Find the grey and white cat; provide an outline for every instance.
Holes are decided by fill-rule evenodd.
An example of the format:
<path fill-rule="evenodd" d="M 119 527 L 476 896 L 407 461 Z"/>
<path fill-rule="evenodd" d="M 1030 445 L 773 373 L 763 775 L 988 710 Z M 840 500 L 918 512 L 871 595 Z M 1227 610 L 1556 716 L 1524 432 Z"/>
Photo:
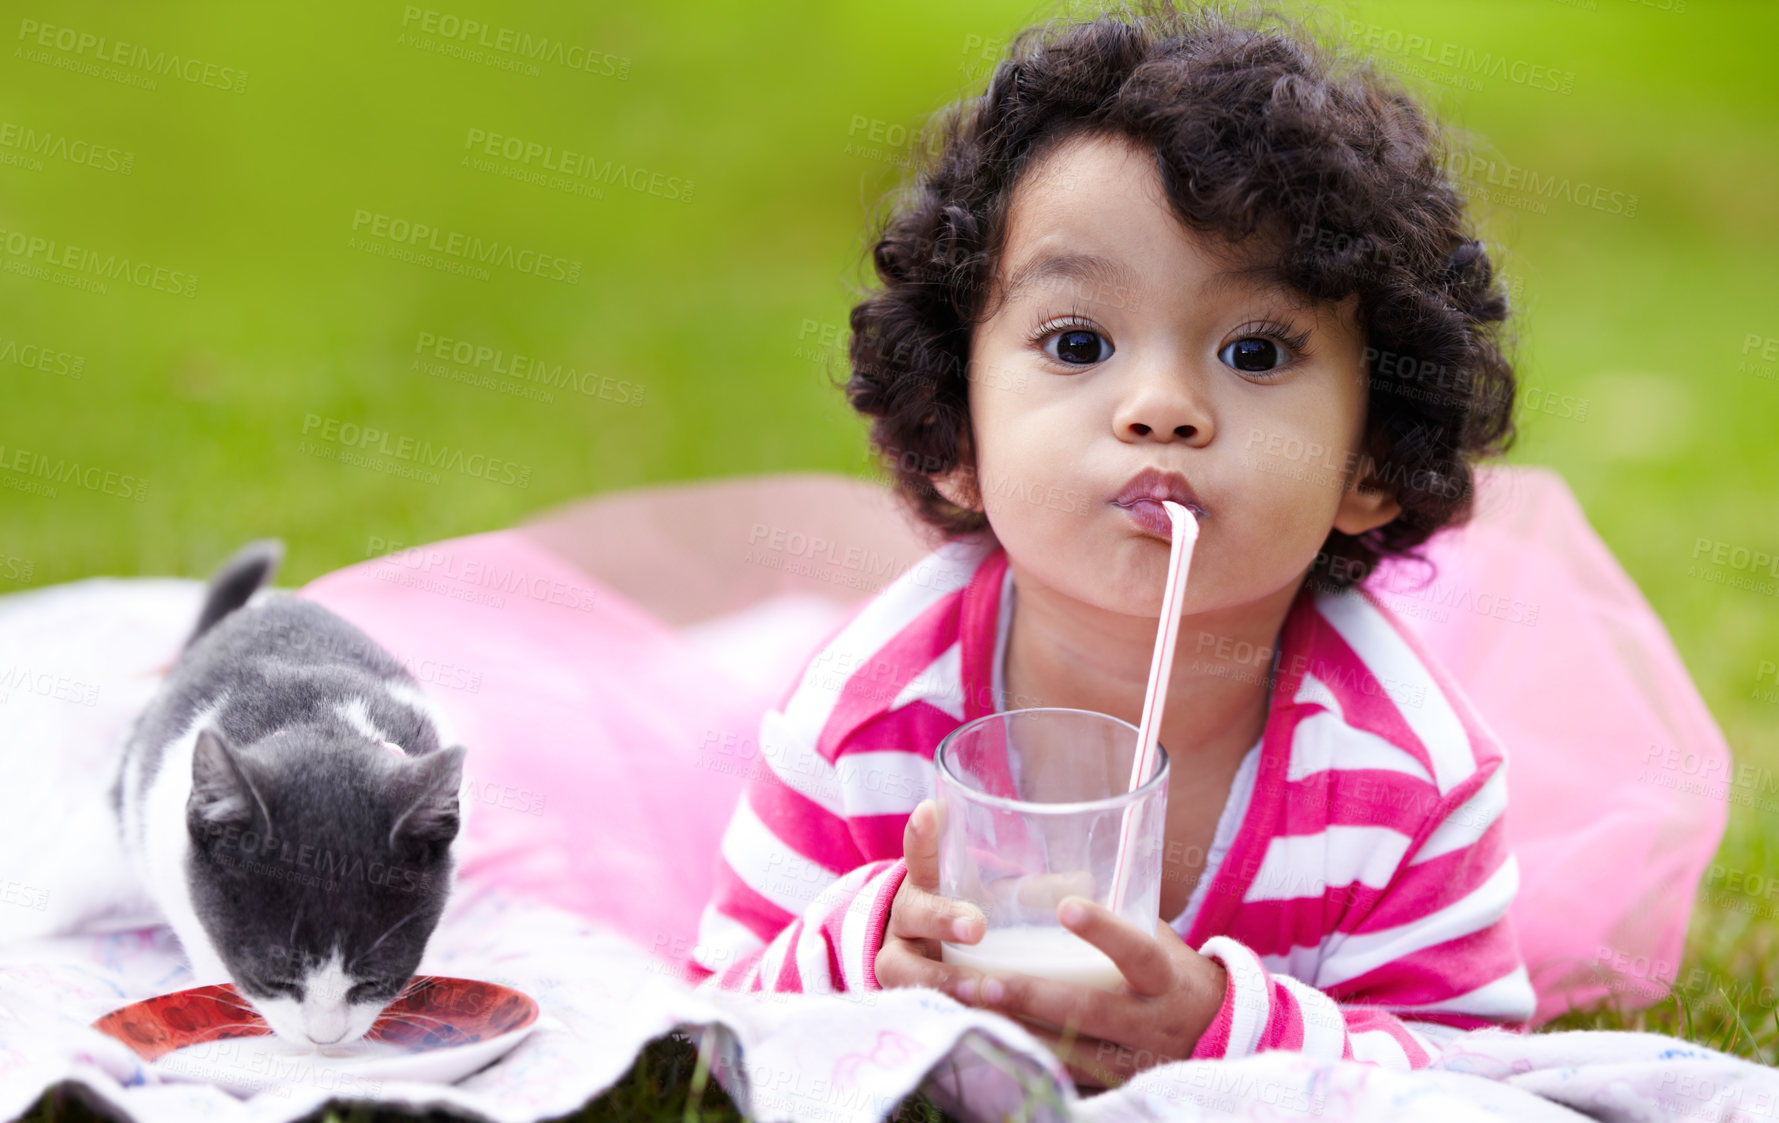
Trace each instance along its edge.
<path fill-rule="evenodd" d="M 357 628 L 317 604 L 272 591 L 255 598 L 282 558 L 281 544 L 269 540 L 244 547 L 212 580 L 196 627 L 158 694 L 136 721 L 111 792 L 125 848 L 148 893 L 176 933 L 200 982 L 228 978 L 282 1039 L 311 1047 L 357 1040 L 409 982 L 448 899 L 456 871 L 451 845 L 459 832 L 463 746 L 447 747 L 442 718 L 400 663 Z"/>

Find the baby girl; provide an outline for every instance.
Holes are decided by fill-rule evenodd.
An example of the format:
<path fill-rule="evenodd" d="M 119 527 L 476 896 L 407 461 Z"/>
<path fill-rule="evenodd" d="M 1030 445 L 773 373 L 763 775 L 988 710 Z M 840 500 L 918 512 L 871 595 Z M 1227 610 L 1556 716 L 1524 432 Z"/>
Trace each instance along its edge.
<path fill-rule="evenodd" d="M 1343 69 L 1308 37 L 1199 13 L 1160 12 L 1027 29 L 982 93 L 950 111 L 935 156 L 886 222 L 872 254 L 881 286 L 852 310 L 848 391 L 909 505 L 943 542 L 851 618 L 764 721 L 759 744 L 772 773 L 752 778 L 724 838 L 693 973 L 709 986 L 793 992 L 926 986 L 1023 1020 L 1084 1083 L 1111 1084 L 1158 1062 L 1286 1049 L 1401 1068 L 1423 1065 L 1453 1031 L 1529 1020 L 1535 1004 L 1507 914 L 1518 876 L 1504 837 L 1504 753 L 1447 673 L 1362 583 L 1374 567 L 1470 515 L 1473 460 L 1502 451 L 1512 436 L 1513 373 L 1496 340 L 1508 307 L 1442 162 L 1439 135 L 1417 103 L 1366 69 Z M 1187 505 L 1200 524 L 1160 739 L 1171 757 L 1161 914 L 1142 932 L 1081 897 L 1061 901 L 1058 920 L 1110 956 L 1125 979 L 1116 990 L 942 963 L 939 942 L 980 940 L 984 915 L 938 894 L 933 750 L 945 734 L 982 714 L 1043 704 L 1140 719 L 1170 550 L 1165 498 Z"/>

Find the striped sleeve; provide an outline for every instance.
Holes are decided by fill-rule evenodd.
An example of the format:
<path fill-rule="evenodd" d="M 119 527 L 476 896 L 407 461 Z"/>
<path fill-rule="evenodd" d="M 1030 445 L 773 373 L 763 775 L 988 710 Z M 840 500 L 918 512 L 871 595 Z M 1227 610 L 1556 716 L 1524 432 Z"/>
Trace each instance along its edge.
<path fill-rule="evenodd" d="M 724 834 L 717 859 L 715 891 L 700 920 L 699 939 L 688 966 L 689 980 L 703 987 L 788 992 L 833 992 L 878 989 L 873 965 L 885 931 L 889 909 L 907 869 L 901 858 L 870 859 L 859 850 L 839 801 L 839 771 L 818 755 L 813 739 L 775 709 L 762 722 L 759 757 Z"/>
<path fill-rule="evenodd" d="M 1233 1059 L 1277 1049 L 1299 1052 L 1313 1058 L 1358 1060 L 1401 1072 L 1426 1066 L 1439 1049 L 1435 1039 L 1445 1036 L 1445 1028 L 1406 1021 L 1378 1007 L 1339 1004 L 1326 993 L 1286 975 L 1270 973 L 1252 950 L 1227 936 L 1208 939 L 1199 951 L 1224 966 L 1228 979 L 1223 1003 L 1191 1054 L 1193 1059 Z"/>
<path fill-rule="evenodd" d="M 906 865 L 898 859 L 868 863 L 825 885 L 802 913 L 765 943 L 743 925 L 737 929 L 717 904 L 708 905 L 691 969 L 693 980 L 706 989 L 808 993 L 854 992 L 880 989 L 873 966 L 887 926 L 890 908 L 906 874 Z"/>
<path fill-rule="evenodd" d="M 1497 756 L 1450 790 L 1415 835 L 1381 892 L 1364 894 L 1366 905 L 1343 917 L 1338 928 L 1324 940 L 1312 985 L 1268 969 L 1253 949 L 1227 936 L 1212 937 L 1199 950 L 1224 965 L 1228 981 L 1224 1002 L 1192 1053 L 1195 1058 L 1239 1057 L 1271 1049 L 1288 1049 L 1327 1059 L 1352 1059 L 1399 1071 L 1424 1067 L 1453 1033 L 1493 1025 L 1519 1029 L 1531 1018 L 1536 1003 L 1507 913 L 1517 888 L 1517 866 L 1505 840 L 1505 762 Z"/>
<path fill-rule="evenodd" d="M 761 721 L 758 755 L 719 847 L 713 895 L 702 914 L 686 977 L 699 987 L 788 992 L 841 992 L 879 989 L 874 967 L 894 898 L 907 872 L 902 856 L 905 821 L 919 801 L 933 793 L 932 746 L 962 719 L 959 632 L 962 595 L 986 554 L 982 543 L 942 547 L 872 600 L 807 663 L 798 682 Z"/>

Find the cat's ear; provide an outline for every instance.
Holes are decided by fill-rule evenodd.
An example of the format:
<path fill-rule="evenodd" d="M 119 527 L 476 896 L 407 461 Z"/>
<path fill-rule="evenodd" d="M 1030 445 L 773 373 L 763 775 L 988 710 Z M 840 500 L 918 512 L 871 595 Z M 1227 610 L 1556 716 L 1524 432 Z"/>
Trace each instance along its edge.
<path fill-rule="evenodd" d="M 233 747 L 219 731 L 207 728 L 199 733 L 194 747 L 192 787 L 188 803 L 188 820 L 194 828 L 212 828 L 231 825 L 251 827 L 258 817 L 269 828 L 269 814 L 247 768 Z"/>
<path fill-rule="evenodd" d="M 404 766 L 407 783 L 402 790 L 407 803 L 397 816 L 390 832 L 389 844 L 392 849 L 402 840 L 441 844 L 450 842 L 459 830 L 459 792 L 462 785 L 462 764 L 467 751 L 464 746 L 453 746 L 410 759 Z"/>

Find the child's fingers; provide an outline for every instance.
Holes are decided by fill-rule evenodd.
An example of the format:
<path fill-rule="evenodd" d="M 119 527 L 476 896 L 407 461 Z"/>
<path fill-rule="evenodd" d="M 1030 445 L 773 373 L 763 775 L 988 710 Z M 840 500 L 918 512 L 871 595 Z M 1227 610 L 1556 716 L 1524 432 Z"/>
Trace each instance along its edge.
<path fill-rule="evenodd" d="M 920 954 L 915 946 L 903 940 L 889 939 L 884 942 L 878 954 L 874 967 L 880 986 L 884 988 L 915 986 L 926 986 L 956 997 L 959 984 L 965 980 L 977 978 L 977 973 L 948 965 Z"/>
<path fill-rule="evenodd" d="M 1113 960 L 1133 993 L 1153 997 L 1165 994 L 1175 985 L 1173 966 L 1166 949 L 1157 937 L 1137 930 L 1106 908 L 1083 898 L 1073 898 L 1058 908 L 1057 918 L 1065 927 L 1095 946 Z M 1078 919 L 1072 923 L 1066 918 L 1071 908 Z"/>
<path fill-rule="evenodd" d="M 1072 871 L 1065 873 L 1050 872 L 1012 877 L 1001 877 L 987 883 L 984 889 L 990 910 L 999 917 L 1005 909 L 1006 923 L 1049 923 L 1062 899 L 1072 896 L 1092 897 L 1094 887 L 1090 871 Z"/>
<path fill-rule="evenodd" d="M 931 800 L 922 800 L 910 815 L 905 826 L 904 841 L 905 860 L 908 868 L 908 880 L 924 891 L 935 893 L 939 890 L 939 832 L 937 828 L 937 805 Z"/>
<path fill-rule="evenodd" d="M 910 815 L 905 827 L 904 846 L 908 874 L 892 906 L 889 934 L 905 940 L 949 941 L 975 943 L 986 930 L 986 917 L 973 905 L 939 896 L 937 805 L 931 800 L 922 800 Z"/>
<path fill-rule="evenodd" d="M 906 940 L 925 940 L 973 943 L 978 941 L 986 930 L 986 918 L 972 905 L 937 896 L 905 882 L 892 905 L 888 934 Z"/>
<path fill-rule="evenodd" d="M 1024 1020 L 1038 1021 L 1084 1037 L 1109 1038 L 1117 1034 L 1129 1034 L 1133 1025 L 1132 995 L 1102 990 L 1085 984 L 1028 975 L 1014 971 L 984 975 L 981 991 L 972 1004 Z"/>

